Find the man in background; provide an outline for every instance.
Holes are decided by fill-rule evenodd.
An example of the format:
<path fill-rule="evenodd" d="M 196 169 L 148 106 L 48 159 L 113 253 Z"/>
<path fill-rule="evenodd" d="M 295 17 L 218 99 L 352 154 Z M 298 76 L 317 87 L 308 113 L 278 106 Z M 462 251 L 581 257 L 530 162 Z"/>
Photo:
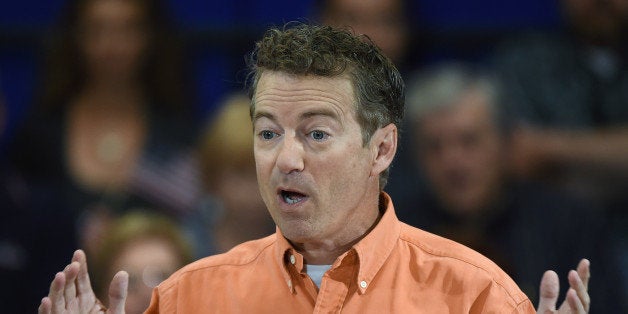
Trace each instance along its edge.
<path fill-rule="evenodd" d="M 623 306 L 612 300 L 622 300 L 619 293 L 620 287 L 615 275 L 618 269 L 613 263 L 608 238 L 605 234 L 603 217 L 586 202 L 541 183 L 516 179 L 510 171 L 510 152 L 509 123 L 501 113 L 501 102 L 499 86 L 494 78 L 467 64 L 446 63 L 421 73 L 408 89 L 407 99 L 409 131 L 417 165 L 426 181 L 426 190 L 413 193 L 399 209 L 401 219 L 415 226 L 460 242 L 478 251 L 497 263 L 512 277 L 527 295 L 534 299 L 537 295 L 537 279 L 550 264 L 560 273 L 566 273 L 580 256 L 590 256 L 597 267 L 596 278 L 591 287 L 591 294 L 596 301 L 593 306 L 596 312 L 612 312 Z"/>

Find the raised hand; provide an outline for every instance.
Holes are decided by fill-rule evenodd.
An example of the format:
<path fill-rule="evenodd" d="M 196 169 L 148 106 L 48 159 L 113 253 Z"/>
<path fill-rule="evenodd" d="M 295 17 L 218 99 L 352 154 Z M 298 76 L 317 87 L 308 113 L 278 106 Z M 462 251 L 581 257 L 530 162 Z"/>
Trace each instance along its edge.
<path fill-rule="evenodd" d="M 589 312 L 590 304 L 590 298 L 587 290 L 590 276 L 590 263 L 587 259 L 583 259 L 578 263 L 577 270 L 571 270 L 568 275 L 568 279 L 570 287 L 562 304 L 557 311 L 556 306 L 560 291 L 558 275 L 553 271 L 546 271 L 542 278 L 540 288 L 540 298 L 537 310 L 537 314 L 544 314 L 559 313 L 563 314 L 572 313 L 584 314 Z"/>
<path fill-rule="evenodd" d="M 110 308 L 108 309 L 97 299 L 92 289 L 88 273 L 85 253 L 81 250 L 77 250 L 74 254 L 71 262 L 63 271 L 56 274 L 50 286 L 49 295 L 43 298 L 39 307 L 38 314 L 77 313 L 113 313 L 120 314 L 124 313 L 124 307 L 127 294 L 128 282 L 128 274 L 123 271 L 118 272 L 114 277 L 110 285 L 109 292 L 109 296 Z"/>

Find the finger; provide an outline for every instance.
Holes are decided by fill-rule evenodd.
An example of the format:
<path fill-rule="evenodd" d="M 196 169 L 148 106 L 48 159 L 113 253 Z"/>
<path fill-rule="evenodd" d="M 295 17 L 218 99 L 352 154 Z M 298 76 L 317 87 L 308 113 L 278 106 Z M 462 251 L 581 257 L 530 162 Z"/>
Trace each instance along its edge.
<path fill-rule="evenodd" d="M 553 271 L 548 270 L 544 274 L 541 280 L 540 289 L 540 297 L 538 306 L 537 313 L 552 313 L 556 308 L 556 303 L 558 298 L 559 290 L 559 282 L 558 275 Z"/>
<path fill-rule="evenodd" d="M 40 305 L 38 308 L 38 314 L 50 314 L 51 312 L 51 307 L 52 307 L 50 298 L 49 297 L 45 297 L 43 298 L 42 299 Z"/>
<path fill-rule="evenodd" d="M 80 266 L 77 277 L 76 284 L 77 291 L 79 295 L 89 295 L 93 293 L 88 272 L 86 257 L 85 253 L 81 250 L 75 250 L 72 260 L 74 262 L 78 262 Z"/>
<path fill-rule="evenodd" d="M 110 285 L 109 292 L 109 309 L 108 313 L 124 313 L 125 304 L 127 295 L 128 285 L 128 273 L 124 271 L 119 271 L 114 277 Z"/>
<path fill-rule="evenodd" d="M 582 259 L 579 263 L 577 267 L 577 272 L 581 279 L 585 287 L 585 289 L 588 289 L 588 285 L 591 274 L 590 273 L 590 261 L 586 259 Z"/>
<path fill-rule="evenodd" d="M 73 262 L 64 269 L 65 279 L 66 279 L 64 293 L 66 308 L 71 308 L 71 305 L 76 307 L 78 301 L 76 297 L 77 297 L 76 290 L 76 284 L 75 284 L 80 265 L 78 262 Z"/>
<path fill-rule="evenodd" d="M 578 303 L 581 303 L 586 311 L 588 312 L 590 303 L 590 298 L 588 293 L 587 288 L 584 284 L 579 275 L 577 271 L 571 270 L 568 275 L 568 279 L 570 286 L 570 290 L 574 290 L 578 299 Z"/>
<path fill-rule="evenodd" d="M 65 274 L 62 272 L 58 272 L 52 282 L 50 288 L 48 297 L 51 302 L 51 313 L 59 313 L 64 311 L 65 309 L 64 291 L 65 285 Z"/>
<path fill-rule="evenodd" d="M 572 313 L 583 314 L 585 314 L 589 311 L 585 309 L 583 305 L 575 290 L 570 288 L 567 292 L 566 298 Z"/>

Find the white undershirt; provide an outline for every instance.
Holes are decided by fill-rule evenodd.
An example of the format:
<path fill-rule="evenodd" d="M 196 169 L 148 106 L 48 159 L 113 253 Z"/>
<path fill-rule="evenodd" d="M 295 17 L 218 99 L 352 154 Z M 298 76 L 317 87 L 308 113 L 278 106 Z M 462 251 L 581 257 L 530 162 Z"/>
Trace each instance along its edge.
<path fill-rule="evenodd" d="M 319 289 L 322 281 L 322 278 L 326 271 L 330 269 L 332 265 L 310 265 L 306 264 L 305 267 L 306 272 L 316 285 Z"/>

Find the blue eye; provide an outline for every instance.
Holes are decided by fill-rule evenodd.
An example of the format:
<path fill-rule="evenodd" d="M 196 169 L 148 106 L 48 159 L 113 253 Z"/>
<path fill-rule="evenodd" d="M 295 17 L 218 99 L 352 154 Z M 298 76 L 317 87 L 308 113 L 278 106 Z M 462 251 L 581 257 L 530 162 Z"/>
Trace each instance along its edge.
<path fill-rule="evenodd" d="M 311 132 L 310 133 L 311 138 L 317 141 L 321 141 L 327 138 L 327 136 L 329 135 L 324 132 L 319 130 L 315 130 Z"/>
<path fill-rule="evenodd" d="M 267 140 L 273 139 L 275 137 L 276 133 L 268 130 L 264 130 L 260 132 L 260 137 L 261 135 L 262 139 Z"/>

